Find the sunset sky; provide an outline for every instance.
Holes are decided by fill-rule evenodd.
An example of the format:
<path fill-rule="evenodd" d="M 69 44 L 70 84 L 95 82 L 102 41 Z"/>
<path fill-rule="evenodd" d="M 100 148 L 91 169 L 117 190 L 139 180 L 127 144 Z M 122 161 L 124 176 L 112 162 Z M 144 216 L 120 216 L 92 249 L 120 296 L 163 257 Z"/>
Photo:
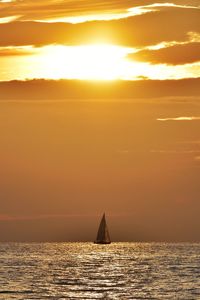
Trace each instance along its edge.
<path fill-rule="evenodd" d="M 106 211 L 111 238 L 118 241 L 200 241 L 199 231 L 200 225 L 200 65 L 200 0 L 172 0 L 155 2 L 150 0 L 98 1 L 92 0 L 0 0 L 0 229 L 2 241 L 65 241 L 94 240 L 101 214 Z"/>

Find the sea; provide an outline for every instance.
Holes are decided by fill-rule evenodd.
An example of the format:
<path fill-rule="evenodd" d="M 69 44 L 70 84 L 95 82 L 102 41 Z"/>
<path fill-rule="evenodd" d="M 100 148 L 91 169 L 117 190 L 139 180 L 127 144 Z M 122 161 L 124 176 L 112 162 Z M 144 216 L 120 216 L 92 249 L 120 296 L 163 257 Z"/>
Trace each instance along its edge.
<path fill-rule="evenodd" d="M 68 299 L 72 300 L 79 299 L 118 299 L 122 300 L 129 299 L 171 299 L 196 300 L 200 299 L 200 243 L 182 243 L 178 244 L 166 243 L 112 243 L 109 245 L 98 245 L 91 243 L 0 243 L 0 299 L 23 299 L 27 300 L 32 299 Z"/>

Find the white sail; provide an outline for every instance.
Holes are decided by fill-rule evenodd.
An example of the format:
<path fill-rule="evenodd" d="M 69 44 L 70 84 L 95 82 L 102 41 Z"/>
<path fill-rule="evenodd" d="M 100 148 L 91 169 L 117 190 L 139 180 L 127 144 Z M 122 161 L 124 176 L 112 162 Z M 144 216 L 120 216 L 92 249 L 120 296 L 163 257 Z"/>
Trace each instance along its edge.
<path fill-rule="evenodd" d="M 100 244 L 107 244 L 111 243 L 110 237 L 108 229 L 106 222 L 105 213 L 104 213 L 100 223 L 98 231 L 97 236 L 95 243 Z"/>

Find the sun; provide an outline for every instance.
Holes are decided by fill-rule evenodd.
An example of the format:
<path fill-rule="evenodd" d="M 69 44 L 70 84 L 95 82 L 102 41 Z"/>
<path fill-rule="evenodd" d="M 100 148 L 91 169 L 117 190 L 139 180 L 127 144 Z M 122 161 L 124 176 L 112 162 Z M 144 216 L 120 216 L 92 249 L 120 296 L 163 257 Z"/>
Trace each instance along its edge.
<path fill-rule="evenodd" d="M 44 47 L 43 52 L 41 55 L 41 63 L 45 78 L 62 79 L 60 78 L 75 79 L 102 80 L 108 80 L 121 79 L 127 76 L 127 73 L 129 73 L 130 64 L 126 58 L 127 54 L 132 52 L 132 49 L 124 47 L 117 46 L 106 44 L 92 44 L 94 45 L 70 46 L 52 46 Z"/>
<path fill-rule="evenodd" d="M 41 47 L 39 48 L 31 46 L 21 49 L 29 54 L 17 56 L 18 64 L 16 64 L 16 58 L 15 56 L 4 59 L 5 63 L 11 67 L 7 75 L 6 80 L 12 78 L 13 65 L 16 65 L 15 71 L 17 71 L 19 75 L 19 79 L 43 78 L 48 79 L 68 79 L 91 80 L 133 80 L 150 79 L 154 80 L 177 79 L 188 77 L 198 77 L 199 66 L 190 65 L 174 66 L 163 64 L 154 64 L 150 62 L 144 62 L 139 60 L 135 60 L 133 54 L 138 52 L 138 49 L 109 44 L 90 44 L 86 45 L 68 46 L 54 45 Z M 4 74 L 4 64 L 2 64 L 1 74 Z"/>
<path fill-rule="evenodd" d="M 34 48 L 33 54 L 24 56 L 22 62 L 19 66 L 19 72 L 22 78 L 31 78 L 62 79 L 98 80 L 140 80 L 146 78 L 155 80 L 174 79 L 179 79 L 185 77 L 198 76 L 192 68 L 192 66 L 176 66 L 176 67 L 164 64 L 154 64 L 150 62 L 145 62 L 134 60 L 132 54 L 136 53 L 138 49 L 109 44 L 89 44 L 87 45 L 68 46 L 54 45 L 41 47 L 40 49 Z M 9 57 L 9 63 L 12 64 Z"/>

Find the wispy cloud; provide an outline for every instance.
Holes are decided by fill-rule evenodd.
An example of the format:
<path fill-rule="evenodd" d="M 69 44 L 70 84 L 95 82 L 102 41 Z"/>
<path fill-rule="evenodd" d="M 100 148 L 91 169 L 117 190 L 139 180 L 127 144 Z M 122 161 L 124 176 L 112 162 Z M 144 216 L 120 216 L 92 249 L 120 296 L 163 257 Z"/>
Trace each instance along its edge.
<path fill-rule="evenodd" d="M 153 8 L 170 7 L 185 8 L 192 8 L 199 9 L 199 7 L 194 5 L 183 5 L 172 3 L 167 2 L 165 3 L 161 3 L 157 2 L 159 3 L 148 4 L 150 5 L 139 6 L 142 8 L 147 8 L 145 7 Z"/>
<path fill-rule="evenodd" d="M 200 43 L 200 33 L 196 32 L 188 32 L 187 35 L 187 39 L 186 39 L 182 41 L 178 40 L 168 41 L 164 41 L 160 43 L 154 45 L 150 45 L 142 48 L 140 50 L 139 47 L 137 52 L 144 50 L 159 50 L 165 48 L 169 48 L 175 46 L 186 45 L 192 43 Z"/>
<path fill-rule="evenodd" d="M 77 16 L 69 16 L 63 17 L 63 16 L 56 18 L 55 17 L 51 18 L 47 18 L 40 20 L 37 19 L 37 21 L 50 22 L 68 22 L 74 24 L 86 22 L 91 21 L 97 21 L 103 20 L 101 21 L 112 20 L 117 20 L 130 17 L 137 16 L 148 13 L 171 7 L 172 8 L 185 8 L 199 9 L 199 8 L 195 6 L 177 5 L 173 3 L 155 3 L 153 4 L 145 5 L 141 6 L 137 6 L 126 9 L 116 10 L 118 11 L 116 11 L 113 6 L 113 12 L 112 10 L 108 11 L 105 11 L 101 13 L 92 14 Z"/>
<path fill-rule="evenodd" d="M 75 24 L 82 23 L 90 21 L 102 21 L 117 20 L 127 18 L 129 17 L 141 15 L 152 11 L 152 9 L 148 8 L 144 6 L 145 7 L 134 7 L 133 9 L 129 9 L 123 12 L 117 12 L 113 11 L 93 14 L 76 16 L 57 17 L 59 18 L 52 17 L 54 18 L 37 19 L 36 21 L 40 22 L 53 23 L 58 22 L 63 23 L 61 22 Z"/>
<path fill-rule="evenodd" d="M 150 150 L 151 153 L 170 154 L 199 154 L 200 152 L 200 150 L 196 150 L 192 149 L 191 150 L 175 149 L 171 149 L 173 150 L 167 149 L 154 149 Z"/>
<path fill-rule="evenodd" d="M 76 214 L 70 213 L 72 214 L 51 214 L 31 215 L 18 215 L 4 214 L 0 214 L 0 222 L 4 222 L 27 221 L 45 220 L 54 219 L 66 219 L 71 218 L 88 218 L 99 217 L 99 214 L 97 213 L 83 214 Z M 131 212 L 130 214 L 125 212 L 116 213 L 112 212 L 114 213 L 107 214 L 111 217 L 117 217 L 122 216 L 120 217 L 131 216 L 132 214 Z"/>
<path fill-rule="evenodd" d="M 200 116 L 183 116 L 179 117 L 175 117 L 161 118 L 157 118 L 157 121 L 187 121 L 200 120 Z"/>
<path fill-rule="evenodd" d="M 38 49 L 35 48 L 31 46 L 17 46 L 13 47 L 0 47 L 0 57 L 3 56 L 18 56 L 27 55 L 31 55 L 35 53 L 37 53 Z"/>
<path fill-rule="evenodd" d="M 148 13 L 153 12 L 172 9 L 199 9 L 199 7 L 191 4 L 185 5 L 181 5 L 179 2 L 173 1 L 173 3 L 165 2 L 167 3 L 153 3 L 153 1 L 144 1 L 142 5 L 137 5 L 141 2 L 136 2 L 134 7 L 132 7 L 133 3 L 132 1 L 120 1 L 110 0 L 106 1 L 84 0 L 84 4 L 82 0 L 68 1 L 60 0 L 62 1 L 48 0 L 35 1 L 29 0 L 24 1 L 6 0 L 1 0 L 0 3 L 4 9 L 6 4 L 6 10 L 2 11 L 1 14 L 9 13 L 13 15 L 20 13 L 23 21 L 34 21 L 39 20 L 45 22 L 63 22 L 78 23 L 96 20 L 112 20 L 121 19 Z"/>
<path fill-rule="evenodd" d="M 92 215 L 74 214 L 50 214 L 32 215 L 13 215 L 1 214 L 0 217 L 0 221 L 28 221 L 37 220 L 54 219 L 70 218 L 87 217 L 91 216 Z"/>
<path fill-rule="evenodd" d="M 8 16 L 6 17 L 0 17 L 0 24 L 2 24 L 12 22 L 20 18 L 20 16 Z"/>
<path fill-rule="evenodd" d="M 0 3 L 4 3 L 15 2 L 17 0 L 0 0 Z"/>
<path fill-rule="evenodd" d="M 127 154 L 131 152 L 130 150 L 126 149 L 122 149 L 115 151 L 120 154 Z"/>
<path fill-rule="evenodd" d="M 180 141 L 176 143 L 179 144 L 185 144 L 188 145 L 186 144 L 191 145 L 198 145 L 199 147 L 200 143 L 200 140 L 193 140 L 189 141 L 190 140 L 186 141 Z"/>

